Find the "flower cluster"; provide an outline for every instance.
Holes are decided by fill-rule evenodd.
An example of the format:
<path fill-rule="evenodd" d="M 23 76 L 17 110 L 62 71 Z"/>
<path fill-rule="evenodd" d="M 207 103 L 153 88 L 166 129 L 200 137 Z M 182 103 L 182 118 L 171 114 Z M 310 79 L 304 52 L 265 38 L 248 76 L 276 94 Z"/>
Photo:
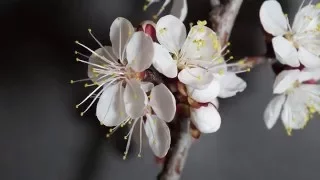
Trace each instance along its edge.
<path fill-rule="evenodd" d="M 303 129 L 315 112 L 320 112 L 320 85 L 316 83 L 320 78 L 320 4 L 315 5 L 309 4 L 305 6 L 303 2 L 294 19 L 291 27 L 287 15 L 283 13 L 281 6 L 276 0 L 267 0 L 262 5 L 260 11 L 260 19 L 265 31 L 274 36 L 272 42 L 276 57 L 284 66 L 284 70 L 277 75 L 272 92 L 276 95 L 268 105 L 264 114 L 264 119 L 267 126 L 270 130 L 274 125 L 281 114 L 281 118 L 289 136 L 293 129 Z"/>
<path fill-rule="evenodd" d="M 134 129 L 139 128 L 140 136 L 140 152 L 137 156 L 141 157 L 142 137 L 144 132 L 148 138 L 150 146 L 156 156 L 164 158 L 170 147 L 171 139 L 170 130 L 167 124 L 175 118 L 177 104 L 182 102 L 178 97 L 183 96 L 190 107 L 189 112 L 191 121 L 200 132 L 205 133 L 216 132 L 220 127 L 221 119 L 217 109 L 217 97 L 225 98 L 233 96 L 238 92 L 242 92 L 246 87 L 246 83 L 235 74 L 249 70 L 242 62 L 227 64 L 223 57 L 227 52 L 227 46 L 221 47 L 216 33 L 206 26 L 206 21 L 198 21 L 197 25 L 193 26 L 188 34 L 182 21 L 170 14 L 159 19 L 156 24 L 152 23 L 136 28 L 125 18 L 116 18 L 110 28 L 110 39 L 113 46 L 103 46 L 89 29 L 90 34 L 100 47 L 94 51 L 77 41 L 76 43 L 90 52 L 90 57 L 77 51 L 76 54 L 89 60 L 85 61 L 77 57 L 77 61 L 88 64 L 88 78 L 71 82 L 88 81 L 93 82 L 84 86 L 97 86 L 83 101 L 76 106 L 77 108 L 88 100 L 93 99 L 89 105 L 81 114 L 82 116 L 97 100 L 96 115 L 100 123 L 111 128 L 107 136 L 109 138 L 117 129 L 127 125 L 131 127 L 125 138 L 128 142 L 124 155 L 126 159 Z M 148 76 L 154 71 L 161 74 L 162 82 L 155 82 L 148 80 Z M 168 88 L 172 81 L 176 88 Z"/>

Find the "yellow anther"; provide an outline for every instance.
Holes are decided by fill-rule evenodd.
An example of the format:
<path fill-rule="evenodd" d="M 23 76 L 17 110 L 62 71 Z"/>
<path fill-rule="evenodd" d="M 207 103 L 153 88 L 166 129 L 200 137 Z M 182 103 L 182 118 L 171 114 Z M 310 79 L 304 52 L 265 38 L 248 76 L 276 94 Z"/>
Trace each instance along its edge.
<path fill-rule="evenodd" d="M 232 44 L 229 42 L 228 41 L 227 46 L 230 46 Z"/>
<path fill-rule="evenodd" d="M 141 154 L 138 154 L 138 158 L 141 158 L 142 157 Z"/>
<path fill-rule="evenodd" d="M 191 23 L 193 22 L 189 23 L 190 30 L 193 26 L 193 23 Z"/>
<path fill-rule="evenodd" d="M 202 21 L 198 20 L 197 23 L 197 25 L 202 26 L 203 26 L 207 25 L 207 21 L 206 20 Z"/>
<path fill-rule="evenodd" d="M 70 80 L 70 84 L 73 84 L 75 82 L 72 80 Z"/>
<path fill-rule="evenodd" d="M 143 7 L 143 11 L 146 11 L 148 7 L 149 6 L 145 5 Z"/>
<path fill-rule="evenodd" d="M 128 123 L 130 125 L 132 123 L 131 119 Z"/>
<path fill-rule="evenodd" d="M 110 134 L 106 134 L 106 138 L 109 138 L 110 136 Z"/>
<path fill-rule="evenodd" d="M 88 32 L 91 32 L 91 29 L 89 27 Z"/>
<path fill-rule="evenodd" d="M 239 65 L 244 65 L 245 64 L 245 60 L 241 60 L 239 61 L 238 62 Z"/>
<path fill-rule="evenodd" d="M 247 72 L 250 72 L 252 70 L 249 68 L 248 67 Z"/>
<path fill-rule="evenodd" d="M 161 35 L 162 34 L 166 32 L 167 30 L 167 28 L 163 27 L 165 28 L 161 28 L 159 31 Z"/>
<path fill-rule="evenodd" d="M 76 51 L 73 53 L 78 54 L 78 52 Z"/>
<path fill-rule="evenodd" d="M 80 42 L 76 40 L 75 43 L 78 44 Z"/>
<path fill-rule="evenodd" d="M 83 116 L 84 114 L 84 112 L 82 112 L 81 111 L 80 116 Z"/>
<path fill-rule="evenodd" d="M 201 39 L 197 39 L 199 40 L 193 40 L 193 44 L 194 42 L 197 46 L 197 50 L 198 50 L 203 47 L 205 46 L 205 41 Z"/>
<path fill-rule="evenodd" d="M 124 136 L 124 139 L 127 140 L 127 136 Z"/>
<path fill-rule="evenodd" d="M 221 68 L 218 72 L 219 75 L 223 75 L 224 74 L 224 70 L 222 69 Z"/>
<path fill-rule="evenodd" d="M 320 24 L 318 24 L 316 30 L 316 31 L 320 31 Z"/>
<path fill-rule="evenodd" d="M 89 87 L 89 84 L 85 83 L 84 86 L 85 87 Z"/>
<path fill-rule="evenodd" d="M 77 105 L 74 107 L 79 108 L 79 105 Z"/>
<path fill-rule="evenodd" d="M 286 128 L 286 131 L 288 136 L 292 136 L 292 129 L 290 128 Z"/>
<path fill-rule="evenodd" d="M 110 134 L 112 131 L 113 133 L 113 129 L 109 129 Z"/>
<path fill-rule="evenodd" d="M 283 15 L 286 17 L 288 17 L 288 14 L 286 13 Z"/>
<path fill-rule="evenodd" d="M 76 59 L 77 63 L 79 60 L 77 57 Z"/>
<path fill-rule="evenodd" d="M 320 3 L 317 3 L 315 7 L 319 9 L 320 9 Z"/>
<path fill-rule="evenodd" d="M 154 20 L 157 20 L 158 18 L 158 16 L 156 15 L 154 15 L 152 16 Z"/>
<path fill-rule="evenodd" d="M 100 125 L 103 126 L 104 125 L 103 122 L 100 122 Z"/>
<path fill-rule="evenodd" d="M 235 58 L 232 56 L 230 56 L 231 61 L 233 59 Z"/>
<path fill-rule="evenodd" d="M 123 156 L 123 160 L 126 160 L 126 156 Z"/>

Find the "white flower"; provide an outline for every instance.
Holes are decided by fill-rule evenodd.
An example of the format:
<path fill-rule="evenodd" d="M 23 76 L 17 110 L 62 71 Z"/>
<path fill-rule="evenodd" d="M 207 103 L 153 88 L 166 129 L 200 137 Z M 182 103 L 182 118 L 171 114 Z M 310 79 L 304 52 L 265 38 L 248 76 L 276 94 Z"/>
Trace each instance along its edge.
<path fill-rule="evenodd" d="M 286 70 L 281 72 L 276 78 L 273 91 L 276 95 L 271 101 L 268 105 L 266 109 L 264 114 L 264 118 L 267 128 L 270 129 L 274 126 L 281 113 L 281 118 L 284 125 L 287 131 L 290 136 L 292 129 L 302 129 L 313 115 L 316 111 L 320 112 L 320 84 L 306 84 L 307 81 L 312 80 L 320 80 L 320 68 L 317 69 L 305 69 L 301 71 L 299 70 Z"/>
<path fill-rule="evenodd" d="M 163 84 L 160 84 L 152 88 L 150 95 L 150 101 L 143 89 L 136 80 L 132 79 L 127 86 L 124 91 L 124 97 L 120 102 L 124 104 L 125 109 L 128 114 L 122 118 L 118 118 L 115 122 L 107 116 L 115 112 L 107 108 L 109 106 L 103 106 L 104 108 L 99 111 L 97 109 L 97 116 L 103 116 L 107 117 L 106 122 L 108 124 L 112 123 L 115 127 L 111 129 L 109 134 L 107 134 L 107 138 L 113 133 L 120 127 L 122 127 L 127 124 L 132 124 L 129 133 L 124 138 L 128 140 L 124 156 L 125 160 L 129 149 L 132 136 L 135 127 L 138 122 L 140 125 L 140 150 L 138 156 L 139 158 L 141 156 L 142 146 L 142 129 L 144 129 L 149 141 L 149 144 L 155 155 L 159 157 L 164 157 L 167 153 L 170 146 L 171 140 L 170 131 L 166 123 L 167 122 L 171 122 L 173 120 L 176 110 L 176 102 L 174 97 L 167 87 Z M 111 104 L 111 108 L 116 108 L 116 104 Z M 110 95 L 106 95 L 105 98 L 110 99 Z M 144 98 L 137 98 L 136 96 Z M 107 100 L 102 102 L 109 102 Z M 103 96 L 100 98 L 104 98 Z"/>
<path fill-rule="evenodd" d="M 266 0 L 262 5 L 260 11 L 260 19 L 263 26 L 266 31 L 276 37 L 272 38 L 272 42 L 277 59 L 283 64 L 286 64 L 293 67 L 299 67 L 301 62 L 305 67 L 311 68 L 320 67 L 320 43 L 319 45 L 320 37 L 320 6 L 318 5 L 315 6 L 310 4 L 307 5 L 302 8 L 302 4 L 299 10 L 295 17 L 292 27 L 290 27 L 287 16 L 283 12 L 281 6 L 277 1 L 273 0 Z"/>
<path fill-rule="evenodd" d="M 209 133 L 216 132 L 220 128 L 221 122 L 221 118 L 217 110 L 219 107 L 219 102 L 217 97 L 223 98 L 227 98 L 236 95 L 236 93 L 241 92 L 247 87 L 246 82 L 237 76 L 236 77 L 236 73 L 246 72 L 249 69 L 241 70 L 243 65 L 242 60 L 237 63 L 226 64 L 224 63 L 211 67 L 214 68 L 216 73 L 211 73 L 215 78 L 206 89 L 196 89 L 186 86 L 188 96 L 194 100 L 200 103 L 206 103 L 207 105 L 202 106 L 199 108 L 193 108 L 191 105 L 191 119 L 193 123 L 201 133 Z"/>
<path fill-rule="evenodd" d="M 118 119 L 128 114 L 134 117 L 137 116 L 138 112 L 126 112 L 122 101 L 124 92 L 123 88 L 130 86 L 131 88 L 131 83 L 138 83 L 139 87 L 145 83 L 141 84 L 141 80 L 143 77 L 143 71 L 150 67 L 152 63 L 153 49 L 153 40 L 142 32 L 134 32 L 134 28 L 130 22 L 124 18 L 118 17 L 112 24 L 110 30 L 110 39 L 113 47 L 107 46 L 103 46 L 93 35 L 89 29 L 89 32 L 100 46 L 95 52 L 86 46 L 77 41 L 75 42 L 93 54 L 89 57 L 79 52 L 75 53 L 78 54 L 89 59 L 89 61 L 82 60 L 77 57 L 77 61 L 88 64 L 88 74 L 89 78 L 77 81 L 71 81 L 75 82 L 91 80 L 94 84 L 87 84 L 84 86 L 89 86 L 98 85 L 83 101 L 75 107 L 78 107 L 92 97 L 93 99 L 89 106 L 80 114 L 82 115 L 92 106 L 95 101 L 99 99 L 97 107 L 97 116 L 101 123 L 107 126 L 114 126 Z M 140 101 L 144 99 L 144 96 L 141 97 L 141 92 L 136 92 L 137 100 Z M 105 109 L 110 109 L 106 115 L 102 117 L 100 111 L 105 111 Z M 110 104 L 115 104 L 115 106 L 110 106 Z"/>
<path fill-rule="evenodd" d="M 157 38 L 160 44 L 154 42 L 154 51 L 153 66 L 161 73 L 170 78 L 178 77 L 181 82 L 193 88 L 200 89 L 204 89 L 208 87 L 214 78 L 211 71 L 211 67 L 224 62 L 221 54 L 225 49 L 220 47 L 220 44 L 216 35 L 211 29 L 205 26 L 206 22 L 199 21 L 197 25 L 192 27 L 187 38 L 186 35 L 186 29 L 183 23 L 175 17 L 170 14 L 159 19 L 156 26 L 156 32 Z M 178 69 L 181 70 L 178 75 Z"/>
<path fill-rule="evenodd" d="M 170 14 L 175 16 L 181 20 L 182 21 L 184 21 L 187 15 L 188 8 L 187 4 L 187 0 L 173 0 L 172 8 L 171 9 Z M 164 4 L 162 6 L 156 15 L 153 16 L 154 19 L 157 19 L 165 9 L 168 4 L 172 1 L 170 0 L 165 0 Z M 160 0 L 147 0 L 147 3 L 143 8 L 145 12 L 149 6 L 154 3 L 157 2 L 162 1 Z"/>

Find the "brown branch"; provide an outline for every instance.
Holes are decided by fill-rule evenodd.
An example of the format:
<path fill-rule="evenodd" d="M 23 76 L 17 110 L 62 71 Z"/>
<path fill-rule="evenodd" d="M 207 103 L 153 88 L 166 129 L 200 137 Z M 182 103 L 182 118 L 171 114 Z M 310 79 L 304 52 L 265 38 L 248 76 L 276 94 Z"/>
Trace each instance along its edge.
<path fill-rule="evenodd" d="M 189 118 L 183 118 L 178 120 L 177 120 L 175 124 L 174 125 L 174 130 L 176 130 L 172 132 L 173 139 L 176 141 L 171 143 L 173 144 L 173 145 L 170 151 L 166 157 L 166 159 L 162 172 L 159 174 L 158 179 L 161 180 L 179 180 L 187 158 L 189 149 L 191 147 L 192 141 L 192 137 L 190 134 L 190 122 Z"/>
<path fill-rule="evenodd" d="M 220 38 L 220 41 L 222 45 L 226 45 L 228 41 L 236 18 L 243 2 L 243 0 L 220 0 L 220 3 L 216 3 L 216 0 L 212 0 L 213 9 L 212 10 L 210 14 L 210 19 L 212 23 L 212 27 L 216 32 Z"/>
<path fill-rule="evenodd" d="M 158 179 L 161 180 L 179 180 L 187 158 L 188 152 L 191 146 L 192 142 L 192 137 L 190 131 L 190 122 L 189 118 L 182 118 L 176 120 L 177 126 L 180 127 L 172 131 L 172 146 L 166 158 L 162 172 L 159 174 Z M 220 37 L 220 41 L 224 46 L 228 40 L 236 18 L 241 5 L 244 0 L 211 0 L 213 7 L 210 17 L 214 29 Z M 257 61 L 247 60 L 248 66 L 258 63 L 259 65 L 261 61 Z"/>

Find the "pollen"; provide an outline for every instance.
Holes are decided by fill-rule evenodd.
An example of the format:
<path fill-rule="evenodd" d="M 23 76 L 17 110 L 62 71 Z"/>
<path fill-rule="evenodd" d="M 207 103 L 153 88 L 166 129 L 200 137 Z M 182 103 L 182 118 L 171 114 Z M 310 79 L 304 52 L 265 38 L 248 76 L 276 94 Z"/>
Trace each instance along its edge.
<path fill-rule="evenodd" d="M 197 46 L 197 49 L 199 52 L 200 48 L 201 48 L 205 46 L 205 41 L 201 39 L 197 39 L 199 40 L 193 40 L 193 44 L 194 42 Z"/>
<path fill-rule="evenodd" d="M 145 5 L 143 7 L 143 11 L 146 11 L 148 7 L 149 6 Z"/>
<path fill-rule="evenodd" d="M 316 30 L 316 31 L 320 32 L 320 24 L 318 24 Z"/>
<path fill-rule="evenodd" d="M 84 112 L 82 112 L 81 111 L 80 116 L 83 116 L 84 114 Z"/>
<path fill-rule="evenodd" d="M 218 72 L 219 75 L 223 75 L 224 74 L 224 70 L 222 69 L 221 68 Z"/>
<path fill-rule="evenodd" d="M 152 16 L 154 20 L 157 20 L 158 19 L 158 15 L 154 15 Z"/>
<path fill-rule="evenodd" d="M 286 131 L 288 136 L 292 136 L 292 128 L 286 128 Z"/>
<path fill-rule="evenodd" d="M 165 28 L 161 28 L 159 31 L 161 35 L 162 34 L 166 32 L 167 30 L 167 28 L 163 27 Z"/>
<path fill-rule="evenodd" d="M 70 84 L 73 84 L 75 82 L 72 80 L 70 80 Z"/>
<path fill-rule="evenodd" d="M 74 107 L 79 108 L 79 105 L 77 105 Z"/>
<path fill-rule="evenodd" d="M 202 21 L 198 20 L 197 23 L 197 25 L 202 26 L 203 26 L 207 25 L 207 21 L 206 20 Z"/>

